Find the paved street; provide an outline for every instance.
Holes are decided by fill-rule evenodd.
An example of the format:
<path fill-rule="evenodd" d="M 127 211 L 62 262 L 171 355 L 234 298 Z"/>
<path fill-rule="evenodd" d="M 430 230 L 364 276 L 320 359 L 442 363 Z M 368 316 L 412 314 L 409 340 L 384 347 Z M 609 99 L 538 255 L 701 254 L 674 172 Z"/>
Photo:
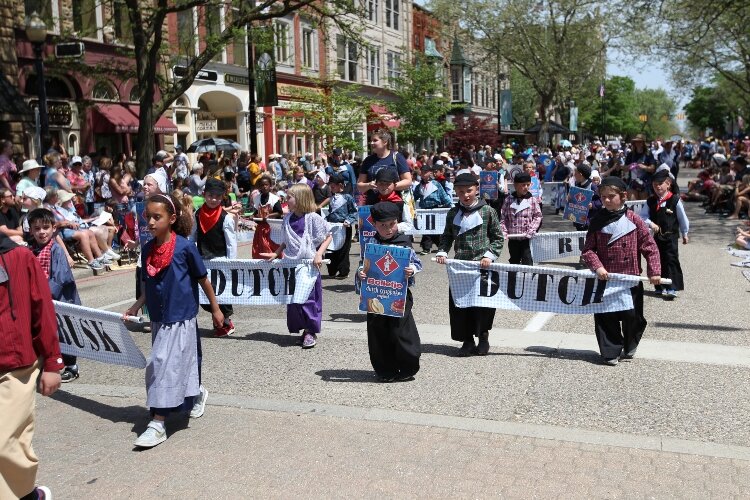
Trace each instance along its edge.
<path fill-rule="evenodd" d="M 35 447 L 42 460 L 39 482 L 51 486 L 58 498 L 121 498 L 320 497 L 695 498 L 748 498 L 750 491 L 750 335 L 746 315 L 749 284 L 724 248 L 733 236 L 733 224 L 705 215 L 696 204 L 687 204 L 692 227 L 690 244 L 680 248 L 687 289 L 672 303 L 647 295 L 645 309 L 649 324 L 637 358 L 613 368 L 600 365 L 591 317 L 498 311 L 490 339 L 490 357 L 454 358 L 458 345 L 449 339 L 446 270 L 428 259 L 414 289 L 414 313 L 423 343 L 422 368 L 413 383 L 378 384 L 369 363 L 365 328 L 351 283 L 324 279 L 324 326 L 317 348 L 303 352 L 286 332 L 284 308 L 235 307 L 236 335 L 217 340 L 204 330 L 204 382 L 210 393 L 205 417 L 189 423 L 176 418 L 169 422 L 170 440 L 151 451 L 133 452 L 132 442 L 147 424 L 143 371 L 81 360 L 81 379 L 63 387 L 52 399 L 38 398 L 39 418 Z M 130 304 L 134 288 L 132 271 L 116 271 L 99 278 L 77 269 L 83 305 L 121 312 Z M 547 210 L 543 231 L 573 230 Z M 149 353 L 150 334 L 132 333 L 144 353 Z M 198 322 L 206 329 L 211 322 L 208 315 L 202 312 Z M 240 257 L 249 256 L 249 246 L 241 247 Z"/>

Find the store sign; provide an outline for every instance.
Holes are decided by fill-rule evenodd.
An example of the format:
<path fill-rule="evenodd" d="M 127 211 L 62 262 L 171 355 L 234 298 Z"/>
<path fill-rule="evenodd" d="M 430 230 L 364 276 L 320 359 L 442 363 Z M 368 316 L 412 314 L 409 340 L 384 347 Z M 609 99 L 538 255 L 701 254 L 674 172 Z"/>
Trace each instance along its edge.
<path fill-rule="evenodd" d="M 249 86 L 249 77 L 241 75 L 225 74 L 224 77 L 224 83 L 227 84 L 240 85 L 245 86 Z"/>
<path fill-rule="evenodd" d="M 206 70 L 200 69 L 196 75 L 195 79 L 213 82 L 218 82 L 218 74 L 216 71 Z M 183 66 L 173 66 L 173 74 L 175 78 L 183 78 L 187 73 L 187 68 Z"/>
<path fill-rule="evenodd" d="M 49 123 L 50 126 L 69 127 L 72 121 L 72 109 L 70 103 L 63 101 L 57 101 L 47 100 L 47 111 Z M 34 110 L 38 108 L 38 100 L 31 100 L 29 103 L 30 107 Z"/>
<path fill-rule="evenodd" d="M 218 120 L 197 120 L 196 123 L 196 132 L 200 133 L 211 132 L 218 132 Z"/>

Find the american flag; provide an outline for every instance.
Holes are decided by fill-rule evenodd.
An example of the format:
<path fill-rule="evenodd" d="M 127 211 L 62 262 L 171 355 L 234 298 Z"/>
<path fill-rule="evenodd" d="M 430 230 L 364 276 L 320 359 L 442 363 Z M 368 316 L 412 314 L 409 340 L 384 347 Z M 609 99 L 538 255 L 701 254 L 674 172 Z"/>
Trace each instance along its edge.
<path fill-rule="evenodd" d="M 602 99 L 604 97 L 605 93 L 604 83 L 601 83 L 599 89 L 599 95 Z"/>

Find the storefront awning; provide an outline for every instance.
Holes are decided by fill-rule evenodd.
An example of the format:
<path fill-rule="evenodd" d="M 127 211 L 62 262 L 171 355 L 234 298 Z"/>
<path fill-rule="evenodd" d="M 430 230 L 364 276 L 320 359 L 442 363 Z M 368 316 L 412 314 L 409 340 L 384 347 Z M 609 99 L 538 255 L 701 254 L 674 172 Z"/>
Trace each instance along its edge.
<path fill-rule="evenodd" d="M 385 127 L 390 129 L 399 127 L 401 123 L 393 114 L 389 112 L 385 106 L 375 105 L 371 105 L 371 112 L 375 115 L 376 119 L 375 123 L 371 123 L 368 127 L 369 130 Z"/>
<path fill-rule="evenodd" d="M 170 134 L 177 133 L 178 129 L 177 127 L 171 120 L 164 116 L 160 116 L 156 122 L 154 130 L 156 134 Z M 128 110 L 136 116 L 136 119 L 138 119 L 140 110 L 140 106 L 135 104 L 131 105 L 128 105 Z"/>
<path fill-rule="evenodd" d="M 95 108 L 96 111 L 94 120 L 93 129 L 94 133 L 105 134 L 137 133 L 139 127 L 138 118 L 121 104 L 112 104 L 97 104 Z"/>

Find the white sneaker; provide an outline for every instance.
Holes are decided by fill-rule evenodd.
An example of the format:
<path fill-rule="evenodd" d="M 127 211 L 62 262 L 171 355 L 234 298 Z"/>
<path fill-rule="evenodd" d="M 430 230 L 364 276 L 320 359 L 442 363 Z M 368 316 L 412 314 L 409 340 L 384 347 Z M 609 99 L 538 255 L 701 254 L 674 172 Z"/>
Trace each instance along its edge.
<path fill-rule="evenodd" d="M 195 397 L 194 401 L 194 405 L 190 413 L 190 418 L 200 418 L 204 413 L 207 399 L 208 395 L 208 391 L 201 385 L 199 395 Z"/>
<path fill-rule="evenodd" d="M 167 440 L 166 428 L 160 431 L 153 422 L 148 425 L 146 430 L 137 438 L 134 444 L 135 446 L 145 448 L 152 448 Z"/>
<path fill-rule="evenodd" d="M 117 253 L 112 249 L 111 248 L 107 250 L 104 255 L 112 260 L 116 261 L 121 259 L 121 255 Z"/>
<path fill-rule="evenodd" d="M 101 263 L 102 266 L 110 265 L 112 262 L 110 258 L 105 254 L 103 254 L 100 258 L 96 259 Z"/>

